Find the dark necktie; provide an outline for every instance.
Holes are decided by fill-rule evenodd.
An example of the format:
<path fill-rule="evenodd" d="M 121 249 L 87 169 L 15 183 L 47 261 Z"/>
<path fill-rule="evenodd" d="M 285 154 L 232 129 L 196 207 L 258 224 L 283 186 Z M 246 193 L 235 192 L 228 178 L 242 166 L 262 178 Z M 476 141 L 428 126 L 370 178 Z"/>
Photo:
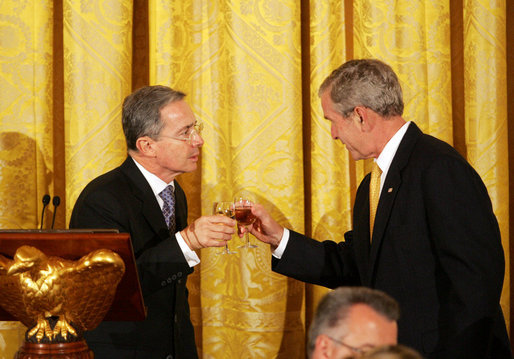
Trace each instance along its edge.
<path fill-rule="evenodd" d="M 175 201 L 174 188 L 169 184 L 163 191 L 158 194 L 162 199 L 164 203 L 162 210 L 166 223 L 171 233 L 175 233 Z"/>

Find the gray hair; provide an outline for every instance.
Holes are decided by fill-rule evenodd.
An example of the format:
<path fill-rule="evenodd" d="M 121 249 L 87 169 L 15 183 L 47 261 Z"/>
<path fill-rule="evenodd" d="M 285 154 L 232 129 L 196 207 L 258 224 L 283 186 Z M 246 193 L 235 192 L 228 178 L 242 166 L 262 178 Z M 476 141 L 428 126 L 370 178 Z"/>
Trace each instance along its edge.
<path fill-rule="evenodd" d="M 321 334 L 325 334 L 334 328 L 340 327 L 347 320 L 350 309 L 357 304 L 364 304 L 370 307 L 379 314 L 391 321 L 397 321 L 399 317 L 400 313 L 399 305 L 396 300 L 385 293 L 381 291 L 364 287 L 340 287 L 326 294 L 318 304 L 315 315 L 308 332 L 308 355 L 311 356 L 315 348 L 316 338 Z"/>
<path fill-rule="evenodd" d="M 164 125 L 160 117 L 160 112 L 163 107 L 172 102 L 182 100 L 186 95 L 179 91 L 174 90 L 166 86 L 157 85 L 143 87 L 137 90 L 125 98 L 122 109 L 122 124 L 128 150 L 137 150 L 136 143 L 137 139 L 144 136 L 155 138 L 159 135 Z"/>
<path fill-rule="evenodd" d="M 397 116 L 402 116 L 404 107 L 402 91 L 398 78 L 390 66 L 376 59 L 358 59 L 348 61 L 332 72 L 323 82 L 318 93 L 320 97 L 325 91 L 329 90 L 331 99 L 339 112 L 345 118 L 349 116 L 356 106 L 364 106 L 384 117 Z"/>

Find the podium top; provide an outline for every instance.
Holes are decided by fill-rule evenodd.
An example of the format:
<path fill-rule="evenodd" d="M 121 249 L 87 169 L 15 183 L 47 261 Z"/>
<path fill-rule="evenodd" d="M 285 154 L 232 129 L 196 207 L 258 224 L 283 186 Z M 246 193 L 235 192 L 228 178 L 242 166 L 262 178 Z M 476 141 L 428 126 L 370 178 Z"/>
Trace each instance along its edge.
<path fill-rule="evenodd" d="M 139 283 L 131 241 L 129 233 L 120 233 L 115 229 L 74 229 L 72 230 L 0 230 L 0 254 L 12 258 L 19 247 L 23 245 L 30 245 L 40 250 L 48 256 L 55 256 L 70 260 L 76 260 L 97 249 L 109 249 L 121 256 L 125 264 L 125 272 L 117 288 L 115 297 L 112 305 L 103 321 L 135 321 L 144 320 L 146 316 L 141 289 Z M 0 321 L 8 321 L 17 320 L 0 307 Z"/>

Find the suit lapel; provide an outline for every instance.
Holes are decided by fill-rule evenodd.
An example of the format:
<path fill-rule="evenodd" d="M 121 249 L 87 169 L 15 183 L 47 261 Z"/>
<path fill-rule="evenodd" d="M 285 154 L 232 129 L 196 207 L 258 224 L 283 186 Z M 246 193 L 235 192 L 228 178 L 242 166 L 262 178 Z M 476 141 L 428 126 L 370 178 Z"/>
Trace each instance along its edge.
<path fill-rule="evenodd" d="M 370 211 L 369 206 L 369 194 L 370 174 L 367 174 L 362 181 L 357 191 L 353 212 L 353 239 L 352 243 L 354 250 L 355 260 L 358 267 L 362 283 L 365 284 L 369 283 L 370 276 L 369 275 L 370 244 L 369 237 L 369 215 Z"/>
<path fill-rule="evenodd" d="M 128 176 L 134 185 L 134 196 L 141 201 L 142 209 L 142 214 L 155 233 L 159 234 L 163 233 L 162 229 L 167 227 L 166 226 L 165 220 L 156 198 L 150 186 L 139 169 L 137 167 L 131 157 L 128 157 L 122 165 L 121 168 L 124 174 Z"/>
<path fill-rule="evenodd" d="M 396 196 L 402 184 L 402 178 L 401 173 L 403 169 L 408 163 L 410 156 L 417 141 L 422 134 L 421 130 L 412 121 L 399 146 L 388 171 L 380 197 L 375 220 L 373 238 L 372 238 L 369 262 L 370 267 L 368 273 L 372 276 L 381 244 L 384 238 L 384 234 L 387 227 Z M 369 190 L 369 183 L 367 187 Z"/>
<path fill-rule="evenodd" d="M 180 231 L 187 226 L 187 217 L 188 213 L 186 196 L 183 190 L 176 179 L 174 182 L 175 188 L 175 196 L 176 200 L 175 204 L 176 208 L 175 212 L 176 218 L 176 231 Z"/>

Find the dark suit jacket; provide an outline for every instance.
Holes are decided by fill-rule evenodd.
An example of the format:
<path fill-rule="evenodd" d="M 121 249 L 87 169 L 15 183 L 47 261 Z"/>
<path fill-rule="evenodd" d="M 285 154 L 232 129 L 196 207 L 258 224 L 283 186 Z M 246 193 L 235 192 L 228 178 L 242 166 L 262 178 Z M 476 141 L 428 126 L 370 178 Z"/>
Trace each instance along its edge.
<path fill-rule="evenodd" d="M 318 242 L 294 232 L 280 261 L 273 258 L 273 270 L 300 280 L 333 288 L 344 285 L 362 285 L 382 290 L 398 300 L 402 313 L 399 322 L 399 342 L 415 348 L 429 358 L 497 359 L 510 358 L 510 347 L 499 302 L 504 274 L 504 259 L 499 229 L 486 188 L 476 171 L 448 144 L 422 133 L 415 124 L 411 123 L 397 151 L 386 177 L 378 206 L 371 246 L 369 235 L 369 173 L 364 179 L 357 190 L 353 218 L 353 231 L 345 233 L 345 241 L 338 244 L 332 241 Z"/>
<path fill-rule="evenodd" d="M 136 260 L 138 272 L 147 313 L 146 320 L 139 322 L 104 322 L 96 329 L 86 334 L 86 340 L 97 358 L 197 358 L 193 327 L 191 322 L 186 284 L 187 276 L 194 271 L 187 263 L 174 235 L 169 233 L 159 205 L 148 183 L 131 158 L 129 156 L 121 166 L 95 179 L 87 185 L 80 195 L 74 207 L 70 222 L 70 228 L 114 228 L 130 234 Z M 176 209 L 176 227 L 178 232 L 187 226 L 187 204 L 185 194 L 179 185 L 175 181 Z"/>

